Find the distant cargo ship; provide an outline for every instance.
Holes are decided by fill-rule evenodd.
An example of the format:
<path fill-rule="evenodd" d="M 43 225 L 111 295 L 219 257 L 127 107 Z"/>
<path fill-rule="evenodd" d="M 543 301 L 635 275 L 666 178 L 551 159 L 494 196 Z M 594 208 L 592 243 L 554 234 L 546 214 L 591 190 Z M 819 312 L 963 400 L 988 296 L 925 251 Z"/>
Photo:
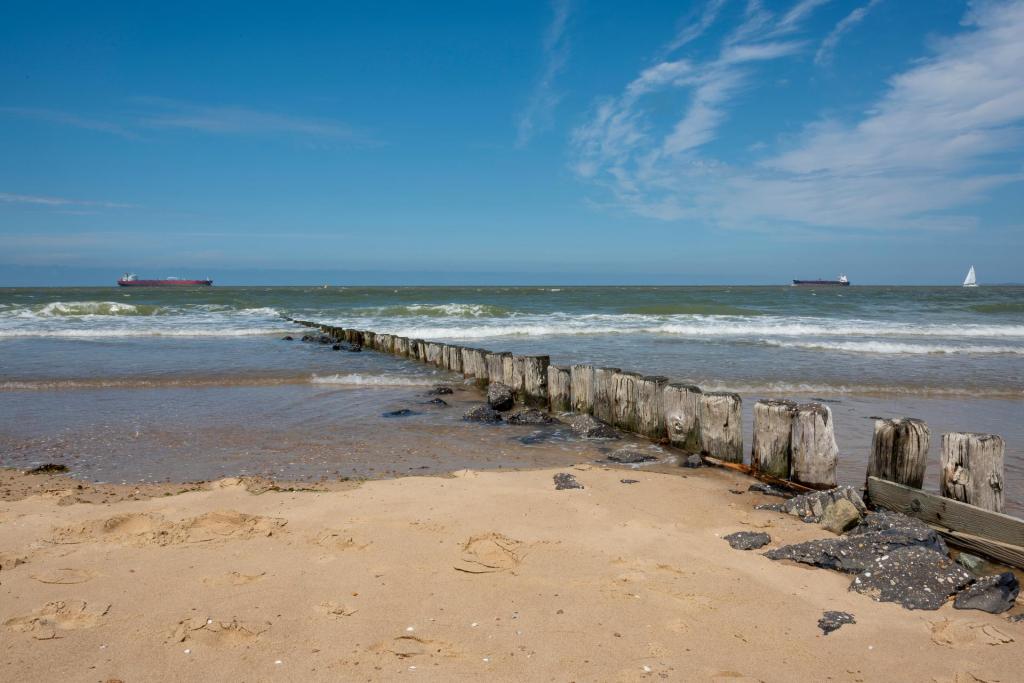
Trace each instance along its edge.
<path fill-rule="evenodd" d="M 122 277 L 118 279 L 117 284 L 123 287 L 154 287 L 177 286 L 212 286 L 214 280 L 210 279 L 196 280 L 173 278 L 173 277 L 162 279 L 139 279 L 136 274 L 130 273 L 125 273 Z"/>
<path fill-rule="evenodd" d="M 835 280 L 793 280 L 793 286 L 849 286 L 850 283 L 846 275 L 841 275 Z"/>

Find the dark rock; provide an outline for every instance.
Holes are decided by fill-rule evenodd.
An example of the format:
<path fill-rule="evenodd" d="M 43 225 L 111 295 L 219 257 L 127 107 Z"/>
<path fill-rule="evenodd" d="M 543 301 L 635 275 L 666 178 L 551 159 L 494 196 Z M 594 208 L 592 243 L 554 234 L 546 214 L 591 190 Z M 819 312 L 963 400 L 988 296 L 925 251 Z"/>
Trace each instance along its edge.
<path fill-rule="evenodd" d="M 948 555 L 948 549 L 938 533 L 917 520 L 898 513 L 870 513 L 860 527 L 841 537 L 809 541 L 774 549 L 764 554 L 770 559 L 794 561 L 849 573 L 859 573 L 872 567 L 876 559 L 902 548 L 919 547 L 943 556 Z M 905 518 L 903 526 L 888 526 L 900 520 L 892 518 L 880 521 L 867 521 L 884 514 L 895 515 Z"/>
<path fill-rule="evenodd" d="M 1021 613 L 1007 617 L 1007 620 L 1013 623 L 1024 623 L 1024 613 Z"/>
<path fill-rule="evenodd" d="M 287 335 L 283 337 L 282 340 L 286 341 L 290 341 L 294 340 L 294 337 L 290 335 Z"/>
<path fill-rule="evenodd" d="M 610 461 L 623 464 L 630 464 L 648 462 L 654 461 L 658 459 L 656 456 L 627 448 L 622 448 L 611 453 L 606 457 Z"/>
<path fill-rule="evenodd" d="M 318 338 L 318 342 L 325 345 L 333 342 L 332 338 L 327 335 L 320 335 Z"/>
<path fill-rule="evenodd" d="M 991 575 L 979 579 L 957 595 L 954 602 L 954 607 L 958 609 L 974 609 L 996 614 L 1004 612 L 1012 608 L 1020 591 L 1020 586 L 1018 580 L 1012 572 L 1004 572 L 997 575 Z"/>
<path fill-rule="evenodd" d="M 511 412 L 505 419 L 510 424 L 523 424 L 527 425 L 546 424 L 555 424 L 561 422 L 547 413 L 540 410 L 529 408 L 524 408 Z"/>
<path fill-rule="evenodd" d="M 767 496 L 771 496 L 783 498 L 790 498 L 791 494 L 779 488 L 763 483 L 756 483 L 748 486 L 748 491 L 760 493 Z"/>
<path fill-rule="evenodd" d="M 304 342 L 312 342 L 316 341 L 316 337 L 312 335 L 306 334 L 302 336 L 301 341 Z"/>
<path fill-rule="evenodd" d="M 978 575 L 983 569 L 986 563 L 984 559 L 968 553 L 962 552 L 957 555 L 956 561 L 974 574 Z"/>
<path fill-rule="evenodd" d="M 463 416 L 464 420 L 469 421 L 487 423 L 497 423 L 502 421 L 502 417 L 498 412 L 488 405 L 484 404 L 479 404 L 466 411 Z"/>
<path fill-rule="evenodd" d="M 515 398 L 513 391 L 507 386 L 499 382 L 495 382 L 488 385 L 487 392 L 487 403 L 494 409 L 500 411 L 510 410 L 514 406 Z"/>
<path fill-rule="evenodd" d="M 823 528 L 838 535 L 853 528 L 861 521 L 861 514 L 854 504 L 845 498 L 841 498 L 826 507 L 821 517 L 820 523 Z"/>
<path fill-rule="evenodd" d="M 908 609 L 937 610 L 953 595 L 972 582 L 974 578 L 969 572 L 945 555 L 925 547 L 916 546 L 899 548 L 875 558 L 853 579 L 850 590 L 869 595 L 876 601 L 898 603 Z"/>
<path fill-rule="evenodd" d="M 854 615 L 845 612 L 835 611 L 825 611 L 818 622 L 818 626 L 826 636 L 846 624 L 856 624 Z"/>
<path fill-rule="evenodd" d="M 434 398 L 424 403 L 428 404 L 442 406 L 448 406 L 449 404 L 444 400 L 440 398 Z"/>
<path fill-rule="evenodd" d="M 573 432 L 578 436 L 583 438 L 602 439 L 620 439 L 621 435 L 615 428 L 590 415 L 582 414 L 569 416 L 566 421 Z"/>
<path fill-rule="evenodd" d="M 449 395 L 454 393 L 453 389 L 446 386 L 440 385 L 434 387 L 427 391 L 427 395 Z"/>
<path fill-rule="evenodd" d="M 33 468 L 26 471 L 26 474 L 46 474 L 63 473 L 69 471 L 69 469 L 65 464 L 51 463 L 47 463 Z"/>
<path fill-rule="evenodd" d="M 769 534 L 762 532 L 740 531 L 723 537 L 733 549 L 744 550 L 749 550 L 761 548 L 771 542 Z"/>
<path fill-rule="evenodd" d="M 381 417 L 390 418 L 406 417 L 410 416 L 419 415 L 420 413 L 407 408 L 403 408 L 405 409 L 401 409 L 383 413 Z"/>
<path fill-rule="evenodd" d="M 639 480 L 629 479 L 624 479 L 620 480 L 620 483 L 625 484 L 632 484 L 639 483 Z"/>
<path fill-rule="evenodd" d="M 354 346 L 349 346 L 346 350 L 349 352 L 360 352 L 362 351 L 362 347 L 358 345 L 352 345 Z"/>
<path fill-rule="evenodd" d="M 341 350 L 342 349 L 342 345 L 340 344 L 333 344 L 332 346 L 332 350 L 337 351 Z"/>
<path fill-rule="evenodd" d="M 842 486 L 824 491 L 816 491 L 799 495 L 790 499 L 784 503 L 784 512 L 799 517 L 806 522 L 819 522 L 826 508 L 838 500 L 844 498 L 851 502 L 861 514 L 866 513 L 866 508 L 858 492 L 852 486 Z"/>
<path fill-rule="evenodd" d="M 582 489 L 584 488 L 572 474 L 566 473 L 558 473 L 553 476 L 556 490 L 575 489 Z"/>
<path fill-rule="evenodd" d="M 703 466 L 703 461 L 700 455 L 694 454 L 690 454 L 682 463 L 682 467 L 693 468 L 698 468 Z"/>

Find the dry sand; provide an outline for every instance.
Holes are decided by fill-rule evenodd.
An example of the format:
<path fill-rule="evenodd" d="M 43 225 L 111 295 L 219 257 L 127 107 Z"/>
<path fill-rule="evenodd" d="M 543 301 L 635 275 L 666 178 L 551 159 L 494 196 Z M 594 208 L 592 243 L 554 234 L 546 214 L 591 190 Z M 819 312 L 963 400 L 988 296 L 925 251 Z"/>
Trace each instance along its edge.
<path fill-rule="evenodd" d="M 94 496 L 51 485 L 4 497 L 0 509 L 0 680 L 127 681 L 176 680 L 480 680 L 623 681 L 644 679 L 806 681 L 1021 681 L 1024 627 L 997 616 L 945 607 L 936 612 L 914 612 L 847 591 L 848 575 L 769 561 L 758 553 L 733 550 L 720 536 L 739 530 L 767 530 L 776 544 L 824 536 L 826 532 L 781 514 L 751 509 L 765 498 L 744 491 L 750 480 L 730 472 L 702 469 L 687 476 L 587 466 L 570 469 L 586 489 L 555 491 L 552 470 L 477 473 L 366 482 L 343 490 L 279 492 L 229 479 L 182 493 L 170 489 Z M 824 637 L 816 624 L 825 609 L 852 612 L 857 622 Z"/>

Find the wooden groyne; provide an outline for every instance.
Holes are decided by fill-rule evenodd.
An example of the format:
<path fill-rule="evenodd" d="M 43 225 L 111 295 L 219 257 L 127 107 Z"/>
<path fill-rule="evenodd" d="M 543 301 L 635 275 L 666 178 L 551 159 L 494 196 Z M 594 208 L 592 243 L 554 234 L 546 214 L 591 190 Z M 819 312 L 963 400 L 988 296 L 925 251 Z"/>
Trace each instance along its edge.
<path fill-rule="evenodd" d="M 618 428 L 702 457 L 707 462 L 746 472 L 763 480 L 802 491 L 835 487 L 839 454 L 831 410 L 824 403 L 766 399 L 755 402 L 750 465 L 744 464 L 741 396 L 727 392 L 703 392 L 699 387 L 618 369 L 576 363 L 570 367 L 552 366 L 547 355 L 523 355 L 334 326 L 289 318 L 291 322 L 320 331 L 331 339 L 427 363 L 469 379 L 482 388 L 495 381 L 508 386 L 521 404 L 558 413 L 570 412 L 589 415 Z M 1003 514 L 1004 444 L 1001 437 L 989 434 L 950 432 L 942 435 L 940 496 L 923 491 L 931 434 L 922 420 L 900 417 L 876 420 L 866 478 L 867 502 L 916 516 L 936 528 L 951 542 L 1024 569 L 1024 521 Z"/>

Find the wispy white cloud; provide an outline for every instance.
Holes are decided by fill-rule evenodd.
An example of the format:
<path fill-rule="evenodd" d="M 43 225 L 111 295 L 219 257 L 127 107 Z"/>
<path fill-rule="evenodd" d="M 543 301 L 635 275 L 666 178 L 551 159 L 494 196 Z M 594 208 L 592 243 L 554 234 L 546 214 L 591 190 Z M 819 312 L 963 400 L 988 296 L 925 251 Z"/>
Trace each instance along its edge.
<path fill-rule="evenodd" d="M 831 63 L 835 51 L 843 36 L 854 28 L 865 19 L 868 13 L 882 1 L 880 0 L 870 0 L 867 4 L 855 9 L 837 23 L 831 32 L 823 39 L 814 59 L 816 64 L 823 65 Z"/>
<path fill-rule="evenodd" d="M 708 0 L 699 14 L 693 13 L 684 20 L 682 26 L 673 39 L 665 48 L 665 53 L 670 53 L 685 46 L 701 37 L 715 22 L 727 0 Z"/>
<path fill-rule="evenodd" d="M 124 126 L 107 120 L 77 115 L 52 109 L 23 107 L 0 107 L 0 114 L 61 125 L 107 133 L 129 138 L 137 137 L 136 133 Z"/>
<path fill-rule="evenodd" d="M 749 3 L 743 24 L 725 38 L 717 58 L 707 63 L 666 62 L 646 70 L 619 97 L 599 103 L 589 121 L 576 130 L 572 141 L 575 171 L 611 194 L 611 203 L 643 216 L 753 229 L 890 228 L 960 229 L 978 225 L 970 207 L 997 189 L 1024 180 L 1018 154 L 1024 146 L 1024 45 L 1024 1 L 989 1 L 973 4 L 958 34 L 932 44 L 932 53 L 889 80 L 884 94 L 854 121 L 827 119 L 808 125 L 780 151 L 757 150 L 766 156 L 755 164 L 726 163 L 706 153 L 708 143 L 719 137 L 737 93 L 752 85 L 751 71 L 758 63 L 795 54 L 801 45 L 777 38 L 784 23 L 792 33 L 800 27 L 785 17 L 806 16 L 810 3 L 799 3 L 779 20 L 771 18 L 757 1 Z M 669 128 L 655 125 L 645 93 L 681 89 L 690 94 L 684 115 Z"/>
<path fill-rule="evenodd" d="M 523 112 L 519 115 L 517 123 L 517 145 L 521 147 L 527 145 L 537 131 L 548 128 L 552 125 L 554 110 L 561 98 L 560 94 L 555 90 L 556 79 L 564 69 L 569 55 L 569 46 L 566 36 L 566 28 L 571 15 L 572 7 L 572 0 L 552 0 L 552 19 L 545 32 L 543 42 L 544 68 Z"/>
<path fill-rule="evenodd" d="M 0 203 L 11 204 L 22 204 L 52 207 L 90 207 L 116 209 L 135 208 L 135 205 L 131 204 L 103 201 L 70 199 L 61 197 L 19 194 L 0 192 Z"/>

